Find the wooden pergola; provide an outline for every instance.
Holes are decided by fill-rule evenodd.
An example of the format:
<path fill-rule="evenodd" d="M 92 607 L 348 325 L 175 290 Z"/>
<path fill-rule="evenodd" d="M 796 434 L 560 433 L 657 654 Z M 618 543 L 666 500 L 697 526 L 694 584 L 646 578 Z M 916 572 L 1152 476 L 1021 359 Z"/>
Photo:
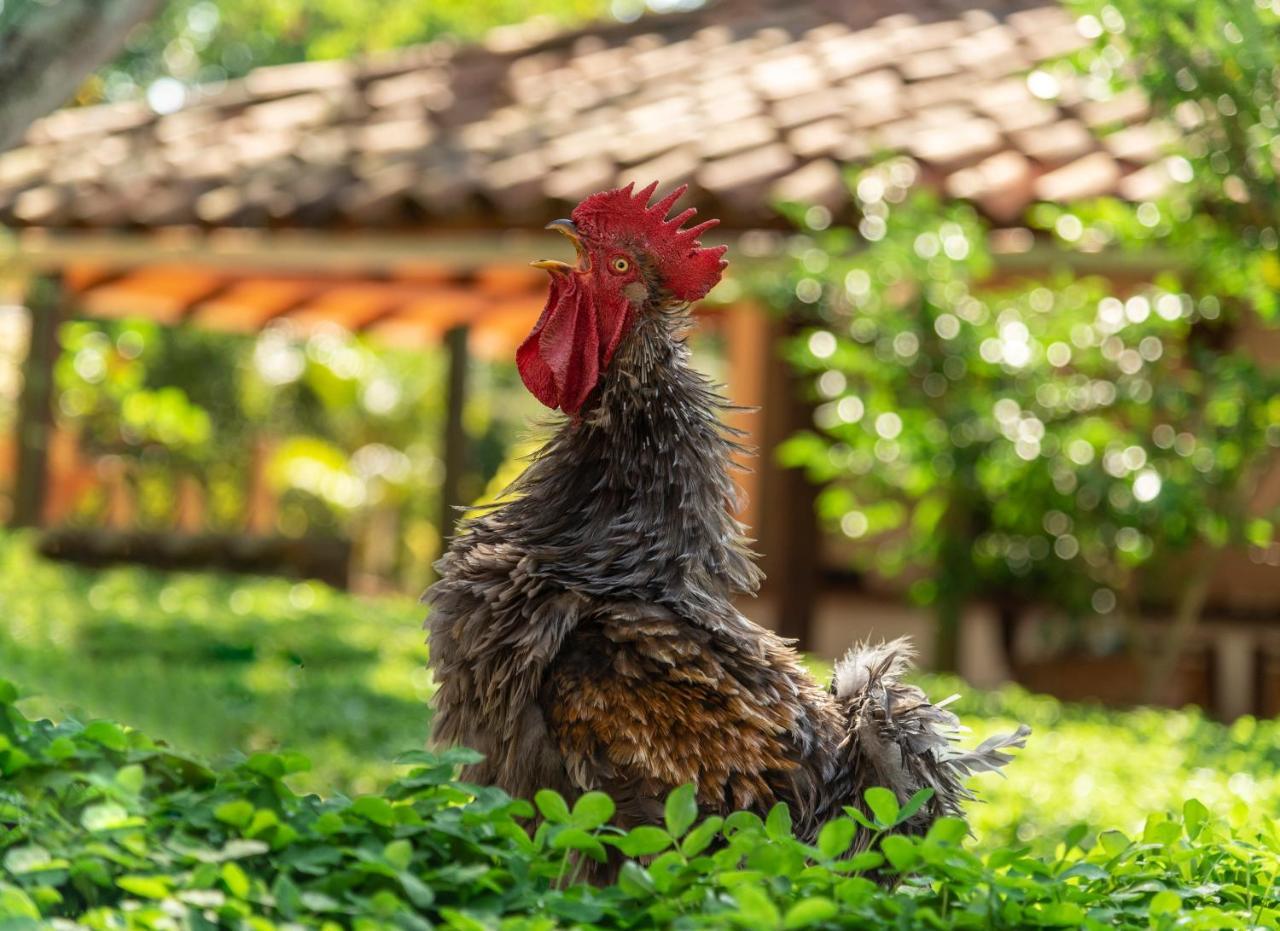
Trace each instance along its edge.
<path fill-rule="evenodd" d="M 463 417 L 471 359 L 509 359 L 534 324 L 546 298 L 546 273 L 529 266 L 530 257 L 546 255 L 563 246 L 557 238 L 539 232 L 462 236 L 355 236 L 293 231 L 277 232 L 236 230 L 205 233 L 55 235 L 30 230 L 20 236 L 9 267 L 28 281 L 26 303 L 31 316 L 31 346 L 25 366 L 17 429 L 12 525 L 34 527 L 47 523 L 51 437 L 54 428 L 52 374 L 58 351 L 56 332 L 59 322 L 76 317 L 104 319 L 143 318 L 160 324 L 248 334 L 285 321 L 300 336 L 328 326 L 363 335 L 375 344 L 404 349 L 443 346 L 448 366 L 443 435 L 432 440 L 444 463 L 440 528 L 447 534 L 459 507 L 467 504 L 459 492 L 469 445 Z M 772 322 L 753 304 L 701 308 L 700 323 L 723 334 L 731 383 L 727 391 L 739 404 L 762 407 L 769 376 Z M 744 522 L 758 524 L 762 472 L 743 471 Z M 746 410 L 734 416 L 752 446 L 768 445 L 761 413 Z"/>
<path fill-rule="evenodd" d="M 373 340 L 405 349 L 444 343 L 450 366 L 445 437 L 441 444 L 447 466 L 443 492 L 445 515 L 452 515 L 465 454 L 461 420 L 469 352 L 495 356 L 507 350 L 541 309 L 541 273 L 479 250 L 464 262 L 455 255 L 438 255 L 432 244 L 337 242 L 321 236 L 270 236 L 240 231 L 228 236 L 156 236 L 23 237 L 18 257 L 22 270 L 33 277 L 28 304 L 33 311 L 32 350 L 26 364 L 13 518 L 17 525 L 41 524 L 45 505 L 49 393 L 56 346 L 51 336 L 59 321 L 73 315 L 100 318 L 142 317 L 158 323 L 250 334 L 285 318 L 301 334 L 325 326 L 369 334 Z"/>

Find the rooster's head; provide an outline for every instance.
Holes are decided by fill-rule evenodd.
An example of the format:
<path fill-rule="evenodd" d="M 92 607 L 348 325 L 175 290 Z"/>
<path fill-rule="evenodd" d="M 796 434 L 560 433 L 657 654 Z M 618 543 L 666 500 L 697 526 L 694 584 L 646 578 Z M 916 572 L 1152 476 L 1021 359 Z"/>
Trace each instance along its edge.
<path fill-rule="evenodd" d="M 722 259 L 726 246 L 703 248 L 697 237 L 719 221 L 709 220 L 688 228 L 681 228 L 696 212 L 692 207 L 668 219 L 672 207 L 688 186 L 682 186 L 650 205 L 657 182 L 635 193 L 632 185 L 592 195 L 579 204 L 568 219 L 555 220 L 547 226 L 571 238 L 578 254 L 575 265 L 549 259 L 532 263 L 551 274 L 550 296 L 538 323 L 517 352 L 517 364 L 525 385 L 545 405 L 575 415 L 596 386 L 626 332 L 643 314 L 699 300 L 718 282 L 727 263 Z"/>

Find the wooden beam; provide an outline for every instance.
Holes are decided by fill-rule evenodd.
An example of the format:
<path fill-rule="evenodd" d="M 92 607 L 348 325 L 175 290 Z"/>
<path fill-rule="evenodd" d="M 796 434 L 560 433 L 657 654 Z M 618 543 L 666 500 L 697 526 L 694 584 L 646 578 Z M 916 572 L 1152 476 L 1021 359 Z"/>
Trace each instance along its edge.
<path fill-rule="evenodd" d="M 522 266 L 548 250 L 548 233 L 529 231 L 486 231 L 416 234 L 334 233 L 284 230 L 270 231 L 222 229 L 208 232 L 185 228 L 170 228 L 151 234 L 104 232 L 82 233 L 56 233 L 42 229 L 20 230 L 9 244 L 0 244 L 0 259 L 34 271 L 45 271 L 76 263 L 137 267 L 165 264 L 196 264 L 210 269 L 315 272 L 318 268 L 335 275 L 378 273 L 418 281 L 434 268 L 447 268 L 452 273 L 503 264 Z"/>
<path fill-rule="evenodd" d="M 458 509 L 466 504 L 462 496 L 462 484 L 467 462 L 467 438 L 463 417 L 465 408 L 469 359 L 469 328 L 463 324 L 449 329 L 443 336 L 448 359 L 446 398 L 446 411 L 443 442 L 444 476 L 441 488 L 441 513 L 439 531 L 443 544 L 452 534 L 459 515 Z"/>
<path fill-rule="evenodd" d="M 15 527 L 39 527 L 42 523 L 49 486 L 49 447 L 53 429 L 54 367 L 59 352 L 58 331 L 65 309 L 61 275 L 56 274 L 32 279 L 26 304 L 30 320 L 30 337 L 27 357 L 23 369 L 23 384 L 18 406 L 15 479 L 10 524 Z"/>
<path fill-rule="evenodd" d="M 139 316 L 167 325 L 182 323 L 193 308 L 223 292 L 228 286 L 226 275 L 197 265 L 185 266 L 156 265 L 135 270 L 130 274 L 87 289 L 77 299 L 77 304 L 92 316 L 111 318 Z"/>
<path fill-rule="evenodd" d="M 190 227 L 166 227 L 147 234 L 112 231 L 67 232 L 40 228 L 24 228 L 0 245 L 0 264 L 11 264 L 30 272 L 55 270 L 74 263 L 135 267 L 166 263 L 194 264 L 221 269 L 324 272 L 333 274 L 379 273 L 391 278 L 439 280 L 459 273 L 500 266 L 520 267 L 556 248 L 545 232 L 534 230 L 476 230 L 388 233 L 293 230 L 217 229 L 208 231 Z M 996 273 L 1039 274 L 1063 267 L 1076 272 L 1128 279 L 1181 268 L 1178 256 L 1162 249 L 1131 253 L 1114 250 L 1090 253 L 1061 249 L 1025 230 L 998 229 L 988 236 Z M 785 236 L 779 233 L 717 230 L 715 240 L 729 245 L 727 257 L 734 266 L 760 268 L 791 263 L 785 252 Z M 748 238 L 753 241 L 745 251 L 741 245 Z"/>
<path fill-rule="evenodd" d="M 290 279 L 258 278 L 238 281 L 224 291 L 201 302 L 193 308 L 184 321 L 197 327 L 226 332 L 257 333 L 278 317 L 306 306 L 322 289 L 318 283 Z"/>

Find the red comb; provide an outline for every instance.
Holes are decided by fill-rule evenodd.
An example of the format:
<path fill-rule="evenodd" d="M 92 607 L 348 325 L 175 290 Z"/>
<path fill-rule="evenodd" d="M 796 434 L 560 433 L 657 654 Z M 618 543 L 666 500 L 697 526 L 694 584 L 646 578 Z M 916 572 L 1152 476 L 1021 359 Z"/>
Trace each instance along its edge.
<path fill-rule="evenodd" d="M 702 247 L 699 241 L 700 234 L 719 223 L 714 218 L 682 230 L 682 225 L 697 213 L 692 207 L 669 219 L 670 210 L 688 186 L 682 185 L 650 206 L 649 201 L 658 186 L 656 181 L 635 194 L 633 182 L 621 188 L 592 195 L 581 202 L 572 214 L 572 220 L 587 239 L 601 240 L 638 238 L 651 259 L 656 263 L 662 283 L 680 301 L 693 301 L 704 297 L 719 280 L 727 263 L 722 257 L 727 246 Z"/>

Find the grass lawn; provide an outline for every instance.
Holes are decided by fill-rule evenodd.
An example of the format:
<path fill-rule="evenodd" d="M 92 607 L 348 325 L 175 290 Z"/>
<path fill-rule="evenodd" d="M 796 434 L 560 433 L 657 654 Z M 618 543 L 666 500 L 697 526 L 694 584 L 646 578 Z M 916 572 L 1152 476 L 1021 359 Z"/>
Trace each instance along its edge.
<path fill-rule="evenodd" d="M 392 777 L 394 757 L 426 743 L 431 686 L 421 623 L 425 610 L 411 599 L 359 600 L 316 584 L 213 574 L 169 574 L 133 568 L 90 571 L 49 563 L 36 557 L 22 537 L 0 538 L 0 679 L 13 680 L 25 695 L 20 707 L 31 716 L 109 718 L 133 725 L 174 746 L 218 762 L 240 753 L 289 748 L 312 759 L 312 771 L 291 777 L 292 786 L 305 791 L 363 793 L 377 790 Z M 983 846 L 1055 836 L 1077 823 L 1134 831 L 1151 812 L 1179 811 L 1187 798 L 1198 798 L 1219 816 L 1241 825 L 1280 816 L 1280 726 L 1245 718 L 1226 728 L 1193 710 L 1112 712 L 1059 702 L 1015 689 L 975 693 L 956 681 L 925 676 L 923 684 L 937 699 L 958 690 L 963 697 L 956 707 L 977 738 L 1021 720 L 1035 728 L 1029 747 L 1009 769 L 1007 779 L 984 775 L 973 782 L 984 803 L 970 806 L 972 828 Z"/>
<path fill-rule="evenodd" d="M 391 775 L 393 757 L 427 742 L 430 686 L 422 621 L 426 611 L 411 598 L 361 601 L 319 584 L 210 573 L 166 573 L 130 567 L 91 571 L 43 561 L 21 538 L 0 541 L 0 676 L 16 683 L 27 697 L 20 705 L 29 716 L 113 718 L 141 729 L 158 739 L 216 761 L 234 754 L 288 748 L 308 755 L 314 768 L 293 781 L 297 789 L 321 791 L 373 792 Z"/>

